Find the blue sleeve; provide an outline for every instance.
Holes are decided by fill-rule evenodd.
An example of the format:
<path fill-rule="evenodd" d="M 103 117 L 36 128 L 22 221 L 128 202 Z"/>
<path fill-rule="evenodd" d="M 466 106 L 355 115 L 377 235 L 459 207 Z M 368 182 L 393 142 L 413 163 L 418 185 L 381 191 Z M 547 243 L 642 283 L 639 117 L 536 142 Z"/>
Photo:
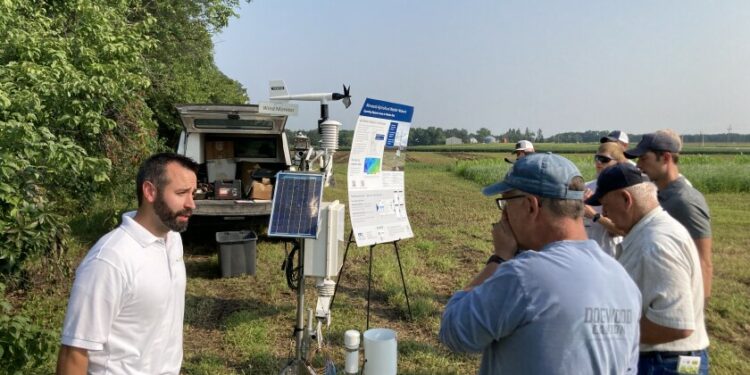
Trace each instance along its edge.
<path fill-rule="evenodd" d="M 468 292 L 462 291 L 457 292 L 448 302 L 442 320 L 439 335 L 440 341 L 453 351 L 460 352 L 480 352 L 493 342 L 511 334 L 519 326 L 526 323 L 528 300 L 514 266 L 510 263 L 505 263 L 498 268 L 493 275 L 480 285 Z"/>

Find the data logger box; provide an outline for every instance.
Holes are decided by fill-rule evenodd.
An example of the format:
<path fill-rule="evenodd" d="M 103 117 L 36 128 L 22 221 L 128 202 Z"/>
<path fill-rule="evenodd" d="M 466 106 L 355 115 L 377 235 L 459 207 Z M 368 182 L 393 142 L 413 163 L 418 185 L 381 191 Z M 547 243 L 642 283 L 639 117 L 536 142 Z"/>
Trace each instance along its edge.
<path fill-rule="evenodd" d="M 305 243 L 304 264 L 304 274 L 308 277 L 313 277 L 330 278 L 337 275 L 343 263 L 343 256 L 344 238 L 345 206 L 337 201 L 332 202 L 322 202 L 321 209 L 318 235 L 317 239 L 304 239 Z"/>

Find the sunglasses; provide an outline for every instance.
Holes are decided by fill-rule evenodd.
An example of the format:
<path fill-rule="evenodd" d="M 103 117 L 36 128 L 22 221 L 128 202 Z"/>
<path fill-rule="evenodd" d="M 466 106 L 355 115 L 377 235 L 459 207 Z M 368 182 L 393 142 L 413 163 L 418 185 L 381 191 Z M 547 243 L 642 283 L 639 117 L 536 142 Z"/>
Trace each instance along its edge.
<path fill-rule="evenodd" d="M 612 161 L 614 159 L 603 155 L 594 155 L 594 160 L 595 162 L 599 162 L 603 164 L 606 164 Z"/>
<path fill-rule="evenodd" d="M 507 204 L 507 200 L 526 197 L 528 195 L 518 195 L 514 196 L 497 198 L 495 199 L 497 206 L 502 212 L 503 209 L 504 211 Z"/>

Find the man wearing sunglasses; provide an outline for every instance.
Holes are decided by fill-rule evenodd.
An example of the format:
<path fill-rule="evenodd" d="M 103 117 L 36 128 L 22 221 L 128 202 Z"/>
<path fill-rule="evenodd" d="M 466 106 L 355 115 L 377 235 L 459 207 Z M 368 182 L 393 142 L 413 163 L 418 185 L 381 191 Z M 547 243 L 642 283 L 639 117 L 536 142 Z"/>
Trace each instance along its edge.
<path fill-rule="evenodd" d="M 603 215 L 600 208 L 586 205 L 584 212 L 584 223 L 589 238 L 595 241 L 605 252 L 614 257 L 617 255 L 617 246 L 622 240 L 624 233 L 615 226 L 610 219 Z M 620 146 L 614 142 L 608 142 L 600 144 L 598 149 L 594 156 L 594 164 L 597 176 L 606 168 L 621 162 L 627 161 Z M 586 183 L 586 189 L 585 198 L 591 197 L 596 189 L 596 179 Z"/>
<path fill-rule="evenodd" d="M 461 291 L 456 292 L 447 305 L 441 322 L 440 340 L 452 350 L 459 352 L 483 352 L 480 374 L 516 373 L 543 374 L 570 374 L 635 373 L 638 353 L 640 306 L 641 297 L 636 285 L 618 262 L 603 252 L 594 241 L 588 240 L 582 223 L 584 183 L 580 173 L 573 163 L 559 155 L 536 153 L 517 160 L 502 181 L 482 190 L 485 195 L 503 194 L 495 201 L 501 212 L 500 221 L 492 226 L 494 253 L 487 261 L 485 268 Z M 519 248 L 531 250 L 518 253 Z"/>
<path fill-rule="evenodd" d="M 678 135 L 670 130 L 661 130 L 654 133 L 644 135 L 636 147 L 625 152 L 625 156 L 631 159 L 638 158 L 637 166 L 658 188 L 658 201 L 664 209 L 687 229 L 696 246 L 701 265 L 705 298 L 710 298 L 713 269 L 712 264 L 712 236 L 710 222 L 710 212 L 704 196 L 690 184 L 685 177 L 680 174 L 678 164 L 682 143 Z"/>

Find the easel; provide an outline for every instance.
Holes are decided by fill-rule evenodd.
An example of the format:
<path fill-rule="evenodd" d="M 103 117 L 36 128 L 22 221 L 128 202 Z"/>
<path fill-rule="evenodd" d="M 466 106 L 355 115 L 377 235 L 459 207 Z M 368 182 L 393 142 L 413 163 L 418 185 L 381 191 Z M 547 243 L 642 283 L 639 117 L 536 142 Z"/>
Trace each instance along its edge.
<path fill-rule="evenodd" d="M 366 331 L 369 329 L 370 311 L 370 295 L 371 291 L 372 269 L 373 249 L 377 244 L 369 246 L 369 269 L 368 280 L 367 303 Z M 396 240 L 392 242 L 396 254 L 406 300 L 409 313 L 409 319 L 413 321 L 412 311 L 411 311 L 409 299 L 401 262 L 399 248 L 398 244 L 399 240 Z M 353 240 L 353 230 L 351 230 L 347 243 L 342 265 L 338 275 L 338 281 L 342 280 L 343 275 L 349 248 L 351 244 L 357 242 Z M 330 310 L 332 310 L 336 295 L 340 282 L 337 282 L 331 299 Z"/>

